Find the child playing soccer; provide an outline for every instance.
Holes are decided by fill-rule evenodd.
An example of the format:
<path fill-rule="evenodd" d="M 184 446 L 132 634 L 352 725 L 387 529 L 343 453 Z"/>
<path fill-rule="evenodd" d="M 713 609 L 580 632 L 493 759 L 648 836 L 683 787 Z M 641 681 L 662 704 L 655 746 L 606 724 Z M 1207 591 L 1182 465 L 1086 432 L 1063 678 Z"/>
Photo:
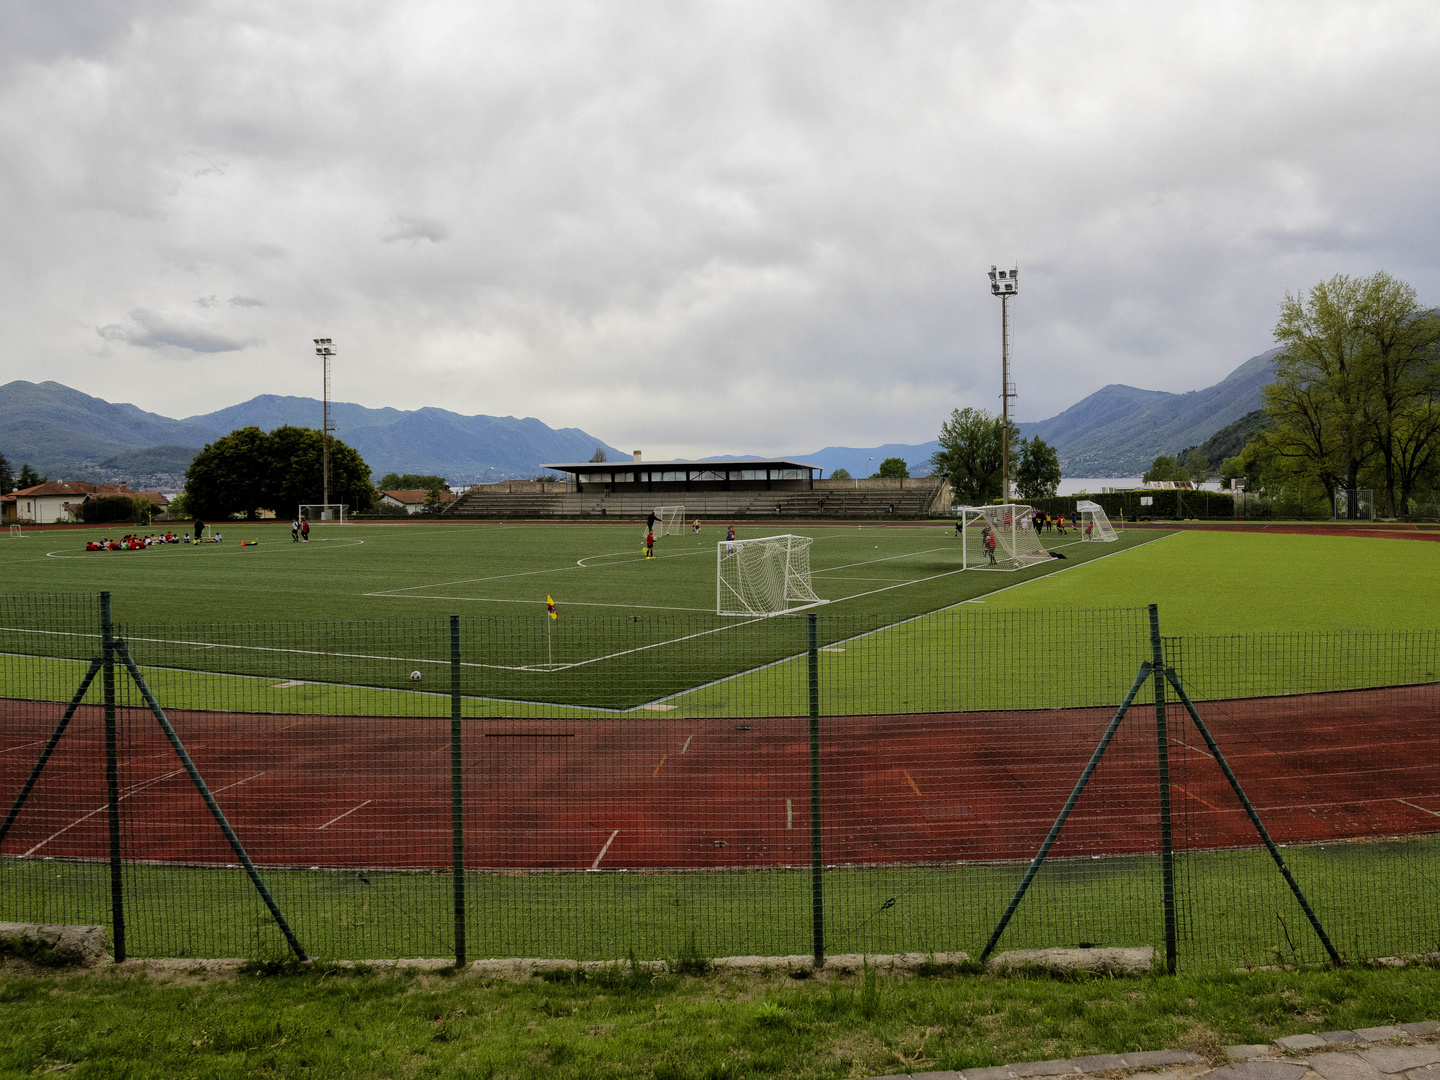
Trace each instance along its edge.
<path fill-rule="evenodd" d="M 653 553 L 655 539 L 653 531 L 647 531 L 645 538 L 645 557 L 648 559 L 654 559 L 654 551 Z"/>

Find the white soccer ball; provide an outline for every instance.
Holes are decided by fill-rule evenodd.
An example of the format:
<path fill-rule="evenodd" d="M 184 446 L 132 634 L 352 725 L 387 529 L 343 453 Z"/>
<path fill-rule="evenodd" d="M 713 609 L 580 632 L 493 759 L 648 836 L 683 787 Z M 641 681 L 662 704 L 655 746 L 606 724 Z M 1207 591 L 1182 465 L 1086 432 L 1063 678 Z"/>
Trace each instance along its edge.
<path fill-rule="evenodd" d="M 422 680 L 422 675 L 419 670 L 415 670 L 410 673 L 410 679 L 413 681 L 418 682 Z"/>

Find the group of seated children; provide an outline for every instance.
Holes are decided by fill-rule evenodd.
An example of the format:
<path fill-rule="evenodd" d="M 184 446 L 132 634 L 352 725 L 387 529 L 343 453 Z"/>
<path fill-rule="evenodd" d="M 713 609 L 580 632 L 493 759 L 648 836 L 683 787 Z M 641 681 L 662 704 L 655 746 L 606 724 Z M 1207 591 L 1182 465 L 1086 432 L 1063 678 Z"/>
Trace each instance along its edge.
<path fill-rule="evenodd" d="M 128 534 L 117 540 L 105 538 L 98 541 L 89 541 L 85 546 L 85 551 L 136 551 L 163 544 L 177 544 L 183 542 L 188 543 L 192 542 L 190 536 L 168 532 L 163 535 L 151 534 L 143 537 L 137 534 Z M 216 533 L 212 538 L 212 543 L 221 541 L 220 534 Z"/>

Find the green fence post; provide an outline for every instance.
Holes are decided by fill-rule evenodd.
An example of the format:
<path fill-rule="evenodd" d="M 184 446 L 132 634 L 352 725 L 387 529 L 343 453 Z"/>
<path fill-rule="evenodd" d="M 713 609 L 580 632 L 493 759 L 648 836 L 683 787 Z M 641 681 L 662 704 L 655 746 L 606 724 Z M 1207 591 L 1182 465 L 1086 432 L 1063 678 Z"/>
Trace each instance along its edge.
<path fill-rule="evenodd" d="M 814 964 L 817 969 L 824 965 L 823 901 L 823 871 L 820 790 L 820 745 L 818 648 L 817 615 L 813 612 L 807 614 L 808 650 L 808 686 L 810 754 L 811 878 L 811 892 Z"/>
<path fill-rule="evenodd" d="M 1160 815 L 1162 893 L 1167 973 L 1176 974 L 1177 944 L 1171 810 L 1171 795 L 1168 762 L 1168 731 L 1166 711 L 1165 670 L 1163 651 L 1158 622 L 1158 605 L 1150 604 L 1149 611 L 1155 703 L 1155 717 Z"/>
<path fill-rule="evenodd" d="M 460 617 L 452 614 L 450 621 L 451 731 L 451 762 L 452 862 L 455 948 L 457 969 L 466 966 L 465 902 L 462 729 L 461 706 Z"/>
<path fill-rule="evenodd" d="M 102 675 L 106 769 L 107 804 L 112 920 L 112 940 L 115 963 L 126 960 L 126 953 L 121 856 L 116 702 L 114 670 L 115 658 L 111 597 L 109 591 L 100 593 L 101 632 L 103 668 Z"/>

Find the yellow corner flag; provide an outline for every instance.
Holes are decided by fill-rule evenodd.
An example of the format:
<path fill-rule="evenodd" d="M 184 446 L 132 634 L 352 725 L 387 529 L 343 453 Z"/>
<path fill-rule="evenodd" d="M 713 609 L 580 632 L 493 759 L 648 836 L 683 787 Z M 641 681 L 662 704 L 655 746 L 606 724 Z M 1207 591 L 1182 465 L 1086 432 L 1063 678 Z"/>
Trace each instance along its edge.
<path fill-rule="evenodd" d="M 547 594 L 546 599 L 548 614 L 552 620 L 558 619 L 558 614 L 553 600 L 551 596 Z"/>

